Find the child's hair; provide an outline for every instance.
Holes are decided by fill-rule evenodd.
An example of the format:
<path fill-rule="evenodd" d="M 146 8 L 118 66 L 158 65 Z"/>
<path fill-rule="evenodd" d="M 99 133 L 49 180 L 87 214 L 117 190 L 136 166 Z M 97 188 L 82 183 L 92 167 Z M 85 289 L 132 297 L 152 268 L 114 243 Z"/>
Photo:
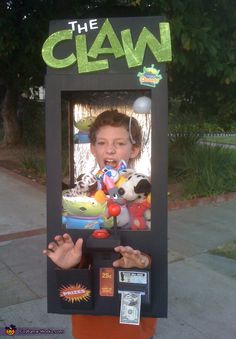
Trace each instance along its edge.
<path fill-rule="evenodd" d="M 142 141 L 142 135 L 141 128 L 138 122 L 135 118 L 132 117 L 131 125 L 130 122 L 130 117 L 123 113 L 117 111 L 119 110 L 106 110 L 97 116 L 95 120 L 92 124 L 90 128 L 89 135 L 91 143 L 94 145 L 96 141 L 96 134 L 99 129 L 104 126 L 123 127 L 128 131 L 129 135 L 131 134 L 133 140 L 130 140 L 132 144 L 136 147 L 141 149 Z M 131 127 L 128 126 L 130 125 Z M 131 130 L 128 129 L 130 128 Z"/>

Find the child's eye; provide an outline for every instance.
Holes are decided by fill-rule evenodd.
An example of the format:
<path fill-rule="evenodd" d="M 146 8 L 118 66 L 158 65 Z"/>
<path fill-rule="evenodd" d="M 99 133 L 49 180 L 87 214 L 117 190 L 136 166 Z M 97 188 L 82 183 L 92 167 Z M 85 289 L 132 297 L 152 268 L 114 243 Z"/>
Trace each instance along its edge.
<path fill-rule="evenodd" d="M 106 143 L 103 141 L 98 141 L 97 144 L 98 145 L 102 146 L 103 145 Z"/>
<path fill-rule="evenodd" d="M 114 145 L 121 147 L 121 146 L 125 146 L 125 143 L 123 142 L 118 142 Z"/>

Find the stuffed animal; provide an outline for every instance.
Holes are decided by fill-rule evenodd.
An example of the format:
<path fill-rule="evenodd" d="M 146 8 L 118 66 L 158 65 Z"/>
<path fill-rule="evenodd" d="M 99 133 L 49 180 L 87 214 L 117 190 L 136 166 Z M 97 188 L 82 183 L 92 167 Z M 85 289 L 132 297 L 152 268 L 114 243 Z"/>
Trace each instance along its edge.
<path fill-rule="evenodd" d="M 76 121 L 78 122 L 74 121 L 74 124 L 77 129 L 79 129 L 79 132 L 74 135 L 74 142 L 77 143 L 88 143 L 90 142 L 89 135 L 89 130 L 91 126 L 95 119 L 95 117 L 89 116 L 88 116 Z"/>
<path fill-rule="evenodd" d="M 110 204 L 119 204 L 121 211 L 117 218 L 117 223 L 118 227 L 127 227 L 130 223 L 130 214 L 126 205 L 127 199 L 119 195 L 118 191 L 119 189 L 116 183 L 120 184 L 125 182 L 128 171 L 125 163 L 122 159 L 116 168 L 112 168 L 111 166 L 106 166 L 95 175 L 88 173 L 81 174 L 75 182 L 75 186 L 74 188 L 63 191 L 63 196 L 62 200 L 65 213 L 63 220 L 67 219 L 67 225 L 72 218 L 77 218 L 72 222 L 76 225 L 76 224 L 84 226 L 80 220 L 87 218 L 103 218 L 104 224 L 102 225 L 99 219 L 99 226 L 96 223 L 96 227 L 111 227 L 113 226 L 112 220 L 108 214 L 108 208 Z M 125 171 L 124 177 L 121 174 L 124 169 Z M 90 222 L 91 226 L 95 223 Z"/>
<path fill-rule="evenodd" d="M 130 226 L 131 230 L 146 230 L 150 228 L 150 206 L 151 208 L 150 199 L 151 185 L 150 181 L 148 177 L 142 174 L 136 173 L 130 170 L 125 173 L 123 170 L 123 175 L 127 177 L 127 180 L 123 182 L 120 186 L 118 190 L 118 194 L 128 201 L 127 205 L 130 216 Z"/>
<path fill-rule="evenodd" d="M 99 188 L 101 187 L 101 181 L 94 175 L 89 173 L 87 174 L 82 174 L 77 178 L 74 188 L 63 191 L 62 200 L 62 204 L 65 212 L 63 216 L 63 223 L 69 228 L 98 228 L 102 227 L 109 228 L 113 226 L 113 220 L 108 213 L 108 206 L 112 203 L 120 204 L 121 212 L 117 218 L 117 223 L 118 227 L 125 227 L 129 225 L 130 218 L 125 199 L 119 196 L 118 189 L 115 185 L 112 177 L 103 173 L 103 182 L 106 187 L 105 192 Z"/>
<path fill-rule="evenodd" d="M 94 174 L 88 173 L 83 174 L 79 175 L 75 182 L 75 187 L 71 189 L 65 190 L 62 193 L 62 204 L 64 211 L 62 218 L 62 223 L 66 225 L 66 228 L 85 229 L 98 229 L 104 226 L 106 217 L 107 203 L 105 199 L 96 199 L 95 195 L 97 191 L 98 193 L 99 184 Z"/>
<path fill-rule="evenodd" d="M 70 195 L 70 191 L 63 191 L 62 199 L 62 203 L 64 211 L 62 218 L 62 223 L 66 225 L 66 228 L 85 229 L 97 229 L 101 228 L 104 224 L 105 217 L 106 215 L 107 205 L 106 201 L 99 201 L 94 197 L 89 197 L 81 193 L 76 196 Z"/>
<path fill-rule="evenodd" d="M 115 183 L 119 181 L 121 172 L 126 169 L 126 165 L 125 161 L 121 160 L 118 164 L 116 168 L 114 168 L 111 166 L 107 165 L 96 173 L 96 177 L 97 179 L 100 183 L 103 190 L 107 193 L 108 193 L 109 189 L 115 186 Z"/>
<path fill-rule="evenodd" d="M 81 193 L 82 192 L 87 192 L 89 196 L 89 194 L 94 193 L 97 191 L 98 187 L 98 183 L 96 177 L 91 173 L 87 173 L 89 174 L 83 174 L 79 175 L 75 183 L 74 193 L 77 194 Z"/>

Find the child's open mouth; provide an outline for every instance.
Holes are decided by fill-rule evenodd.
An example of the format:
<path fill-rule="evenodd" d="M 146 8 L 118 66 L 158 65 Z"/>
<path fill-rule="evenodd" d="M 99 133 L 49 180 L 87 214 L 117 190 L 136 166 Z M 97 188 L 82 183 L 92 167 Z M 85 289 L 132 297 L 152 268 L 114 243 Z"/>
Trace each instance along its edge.
<path fill-rule="evenodd" d="M 111 159 L 105 159 L 104 162 L 105 166 L 111 166 L 112 168 L 116 168 L 118 164 L 119 163 L 115 160 Z"/>

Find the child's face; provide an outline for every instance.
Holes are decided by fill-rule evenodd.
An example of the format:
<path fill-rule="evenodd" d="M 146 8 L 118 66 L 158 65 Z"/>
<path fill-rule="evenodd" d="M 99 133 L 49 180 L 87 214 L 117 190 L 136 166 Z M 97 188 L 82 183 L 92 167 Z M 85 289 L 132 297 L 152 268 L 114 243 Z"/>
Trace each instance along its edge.
<path fill-rule="evenodd" d="M 102 168 L 107 165 L 111 166 L 114 168 L 117 166 L 120 160 L 124 160 L 128 164 L 130 159 L 134 159 L 139 153 L 140 149 L 131 144 L 128 131 L 123 127 L 103 126 L 97 131 L 96 136 L 96 140 L 95 144 L 91 144 L 91 151 L 98 163 L 100 168 Z"/>

